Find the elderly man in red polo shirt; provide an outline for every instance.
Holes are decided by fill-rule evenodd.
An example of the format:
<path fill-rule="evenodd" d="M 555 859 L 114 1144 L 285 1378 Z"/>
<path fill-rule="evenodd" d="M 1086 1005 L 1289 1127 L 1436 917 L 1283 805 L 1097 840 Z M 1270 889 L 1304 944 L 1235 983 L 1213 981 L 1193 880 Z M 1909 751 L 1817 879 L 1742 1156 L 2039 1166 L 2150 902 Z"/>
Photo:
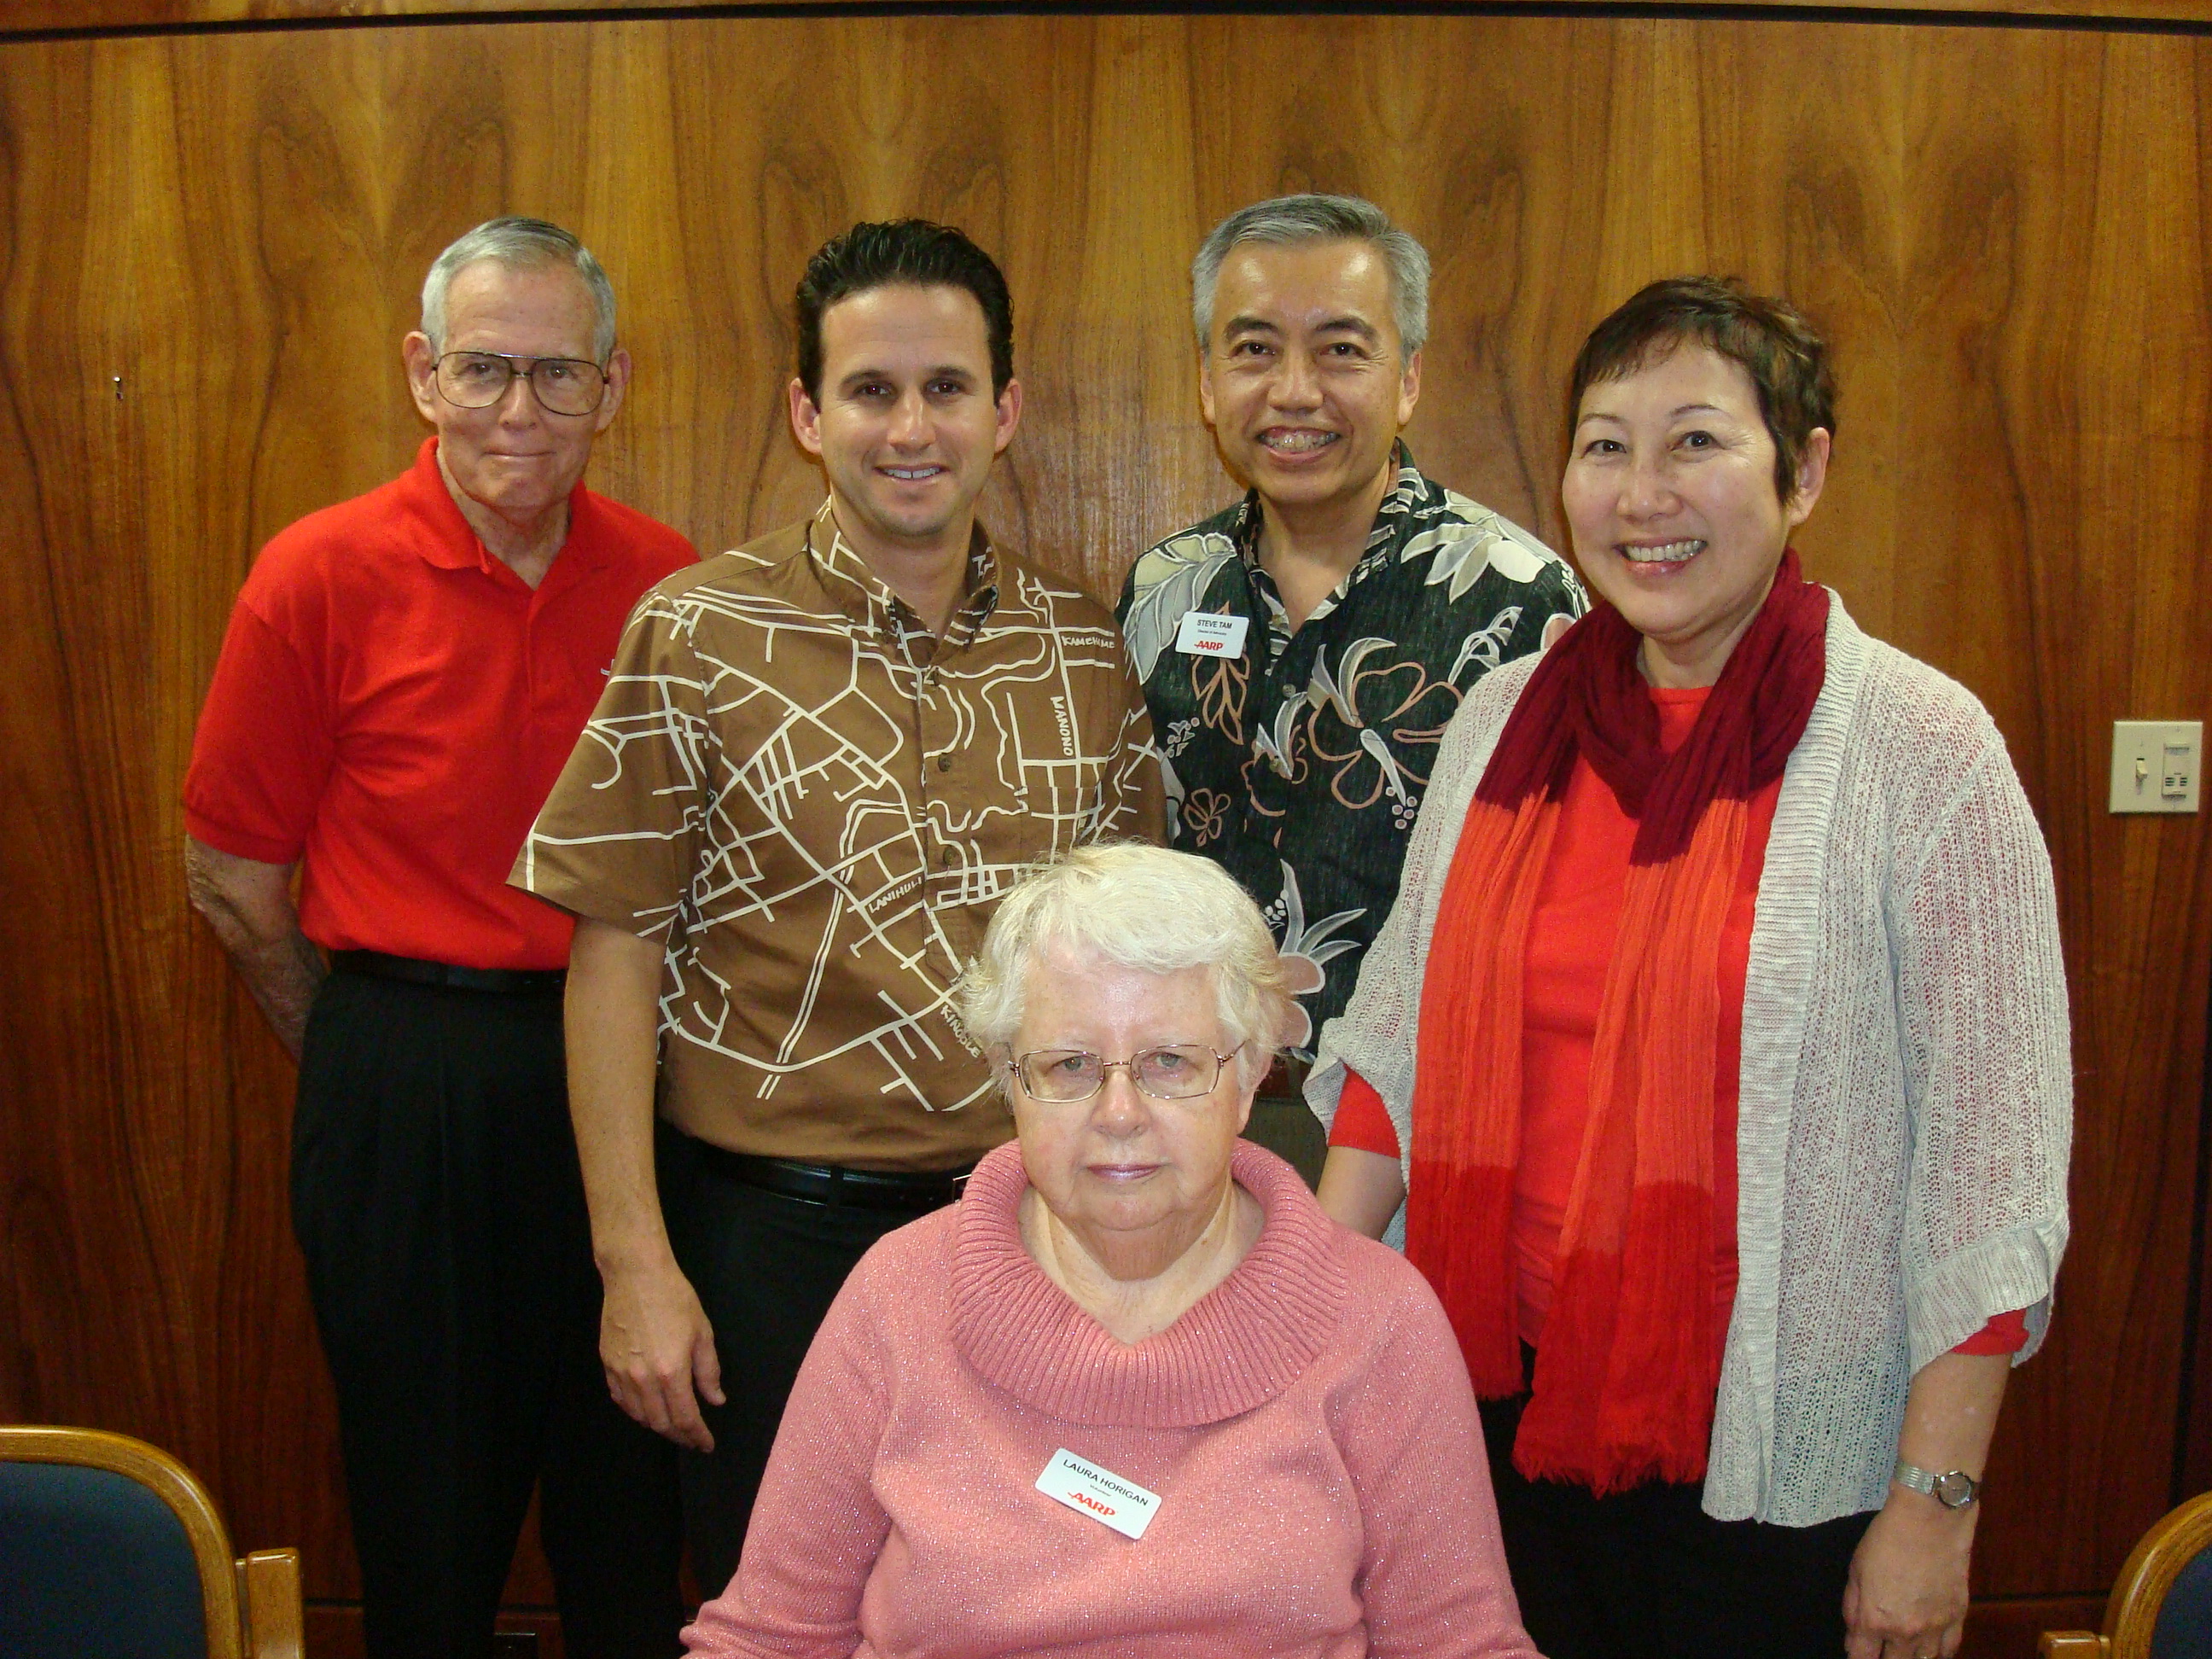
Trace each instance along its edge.
<path fill-rule="evenodd" d="M 189 891 L 300 1068 L 292 1177 L 293 1216 L 336 1393 L 372 1656 L 486 1654 L 500 1595 L 534 1481 L 570 1655 L 672 1655 L 678 1650 L 680 1525 L 672 1449 L 611 1404 L 597 1357 L 600 1293 L 564 1096 L 561 994 L 571 921 L 505 884 L 509 866 L 597 701 L 628 610 L 648 586 L 696 559 L 683 536 L 582 486 L 592 441 L 616 416 L 630 374 L 605 274 L 573 234 L 538 220 L 504 218 L 463 235 L 434 263 L 404 356 L 415 403 L 435 430 L 406 475 L 289 526 L 262 550 L 237 601 L 200 723 L 185 792 Z"/>

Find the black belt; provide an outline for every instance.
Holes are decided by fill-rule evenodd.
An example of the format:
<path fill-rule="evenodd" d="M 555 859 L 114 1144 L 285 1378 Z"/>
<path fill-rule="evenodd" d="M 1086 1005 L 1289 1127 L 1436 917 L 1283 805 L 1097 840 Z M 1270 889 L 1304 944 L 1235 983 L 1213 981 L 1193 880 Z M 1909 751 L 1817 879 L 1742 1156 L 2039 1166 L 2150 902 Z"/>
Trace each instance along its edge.
<path fill-rule="evenodd" d="M 524 970 L 471 968 L 362 950 L 341 950 L 331 952 L 332 969 L 404 982 L 505 994 L 544 993 L 560 990 L 565 983 L 566 969 Z"/>
<path fill-rule="evenodd" d="M 687 1135 L 707 1167 L 736 1182 L 803 1201 L 829 1206 L 925 1213 L 957 1200 L 972 1169 L 917 1173 L 866 1170 L 741 1154 Z"/>

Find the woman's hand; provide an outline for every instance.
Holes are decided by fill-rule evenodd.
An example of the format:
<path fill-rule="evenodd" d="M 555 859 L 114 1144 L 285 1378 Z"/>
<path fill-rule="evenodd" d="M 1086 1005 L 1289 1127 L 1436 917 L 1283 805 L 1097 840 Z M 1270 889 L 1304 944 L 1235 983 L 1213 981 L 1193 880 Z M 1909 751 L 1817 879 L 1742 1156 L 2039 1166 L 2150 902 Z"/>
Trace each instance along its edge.
<path fill-rule="evenodd" d="M 1893 1486 L 1887 1503 L 1870 1524 L 1854 1557 L 1843 1602 L 1848 1659 L 1950 1659 L 1960 1649 L 1969 1599 L 1968 1568 L 1978 1504 L 1953 1511 L 1935 1498 Z"/>
<path fill-rule="evenodd" d="M 1951 1510 L 1934 1497 L 1892 1483 L 1886 1504 L 1870 1524 L 1852 1561 L 1843 1606 L 1848 1659 L 1948 1659 L 1960 1649 L 1969 1599 L 1968 1569 L 1979 1502 Z M 1901 1460 L 1929 1471 L 1961 1471 L 1980 1480 L 2009 1370 L 2009 1356 L 1950 1352 L 1930 1361 L 1913 1377 L 1898 1450 Z"/>

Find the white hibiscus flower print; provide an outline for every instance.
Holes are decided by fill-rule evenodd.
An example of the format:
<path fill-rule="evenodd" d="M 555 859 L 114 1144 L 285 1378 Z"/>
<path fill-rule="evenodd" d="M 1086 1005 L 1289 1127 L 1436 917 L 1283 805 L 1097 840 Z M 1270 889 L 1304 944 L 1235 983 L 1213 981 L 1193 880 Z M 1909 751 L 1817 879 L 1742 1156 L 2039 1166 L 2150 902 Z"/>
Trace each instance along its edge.
<path fill-rule="evenodd" d="M 1279 950 L 1294 999 L 1316 994 L 1326 986 L 1325 963 L 1356 946 L 1355 939 L 1329 937 L 1365 915 L 1364 908 L 1338 911 L 1308 926 L 1296 875 L 1289 863 L 1281 863 L 1283 920 Z M 1290 1030 L 1283 1036 L 1286 1046 L 1301 1052 L 1310 1050 L 1315 1033 L 1310 1016 L 1304 1007 L 1294 1002 Z"/>

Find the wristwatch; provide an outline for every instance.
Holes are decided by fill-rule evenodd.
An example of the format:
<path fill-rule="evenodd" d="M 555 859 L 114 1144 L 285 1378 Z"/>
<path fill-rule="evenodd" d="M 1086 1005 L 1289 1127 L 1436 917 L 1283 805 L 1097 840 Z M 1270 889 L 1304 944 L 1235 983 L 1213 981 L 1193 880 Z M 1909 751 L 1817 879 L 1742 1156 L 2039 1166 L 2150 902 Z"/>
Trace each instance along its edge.
<path fill-rule="evenodd" d="M 1957 1510 L 1965 1508 L 1977 1502 L 1982 1483 L 1960 1469 L 1936 1474 L 1920 1468 L 1899 1458 L 1893 1466 L 1893 1479 L 1899 1484 L 1916 1492 L 1933 1496 L 1948 1509 Z"/>

